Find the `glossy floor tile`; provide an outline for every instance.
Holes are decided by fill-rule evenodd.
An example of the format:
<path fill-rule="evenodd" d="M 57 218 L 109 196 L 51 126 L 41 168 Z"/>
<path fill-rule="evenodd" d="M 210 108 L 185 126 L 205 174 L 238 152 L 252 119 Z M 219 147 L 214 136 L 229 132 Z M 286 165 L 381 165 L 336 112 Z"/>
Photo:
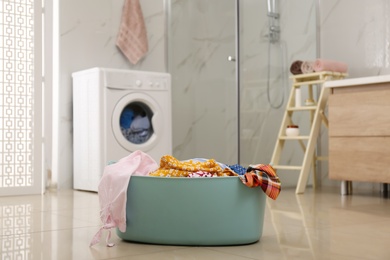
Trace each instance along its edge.
<path fill-rule="evenodd" d="M 364 190 L 356 191 L 350 196 L 341 196 L 338 189 L 323 189 L 315 191 L 308 189 L 301 195 L 296 195 L 293 189 L 284 189 L 276 201 L 268 199 L 264 218 L 264 229 L 260 241 L 251 245 L 203 247 L 153 245 L 132 243 L 123 241 L 116 236 L 114 231 L 111 241 L 115 243 L 115 247 L 106 247 L 104 241 L 92 247 L 89 244 L 93 236 L 99 229 L 101 223 L 99 217 L 99 201 L 96 193 L 69 190 L 65 191 L 49 192 L 41 196 L 0 197 L 0 259 L 133 259 L 301 259 L 390 259 L 390 199 L 382 198 L 378 192 Z"/>

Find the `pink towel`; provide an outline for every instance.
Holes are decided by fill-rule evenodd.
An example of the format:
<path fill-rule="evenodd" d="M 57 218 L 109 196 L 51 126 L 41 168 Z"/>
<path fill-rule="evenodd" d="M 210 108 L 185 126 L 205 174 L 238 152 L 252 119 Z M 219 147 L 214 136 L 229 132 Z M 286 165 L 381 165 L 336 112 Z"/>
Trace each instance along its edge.
<path fill-rule="evenodd" d="M 314 71 L 314 62 L 310 61 L 304 61 L 301 66 L 301 70 L 303 74 L 313 73 Z"/>
<path fill-rule="evenodd" d="M 115 244 L 109 243 L 112 228 L 118 227 L 120 231 L 125 232 L 126 230 L 126 213 L 127 191 L 131 175 L 146 175 L 158 169 L 158 164 L 148 155 L 140 151 L 135 151 L 128 156 L 123 158 L 116 163 L 106 166 L 104 170 L 104 173 L 98 187 L 98 192 L 101 210 L 100 215 L 103 225 L 93 238 L 90 244 L 91 247 L 99 242 L 104 229 L 110 230 L 106 240 L 107 246 L 112 246 Z"/>
<path fill-rule="evenodd" d="M 119 32 L 117 37 L 116 44 L 119 48 L 132 64 L 136 64 L 148 51 L 148 45 L 147 34 L 143 16 L 139 0 L 125 0 Z"/>
<path fill-rule="evenodd" d="M 346 73 L 348 70 L 348 65 L 344 63 L 336 61 L 320 59 L 318 59 L 314 62 L 314 66 L 313 67 L 316 72 L 327 71 L 335 72 Z"/>

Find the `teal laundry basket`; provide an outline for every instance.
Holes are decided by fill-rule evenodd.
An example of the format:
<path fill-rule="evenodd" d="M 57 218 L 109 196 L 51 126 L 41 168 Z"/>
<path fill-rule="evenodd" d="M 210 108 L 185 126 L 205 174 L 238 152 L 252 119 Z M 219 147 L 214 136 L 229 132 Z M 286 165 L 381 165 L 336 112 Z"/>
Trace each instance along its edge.
<path fill-rule="evenodd" d="M 122 232 L 117 228 L 117 235 L 124 240 L 145 243 L 175 245 L 209 246 L 250 244 L 258 241 L 262 234 L 266 196 L 260 187 L 250 188 L 241 183 L 239 177 L 189 178 L 174 178 L 143 176 L 132 176 L 128 187 L 126 211 L 126 231 Z"/>

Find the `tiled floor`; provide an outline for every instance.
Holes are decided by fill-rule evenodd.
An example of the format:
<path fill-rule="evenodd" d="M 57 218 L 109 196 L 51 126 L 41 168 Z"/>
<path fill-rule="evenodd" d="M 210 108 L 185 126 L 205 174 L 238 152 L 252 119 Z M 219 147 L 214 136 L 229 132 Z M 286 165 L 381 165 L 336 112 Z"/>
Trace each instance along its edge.
<path fill-rule="evenodd" d="M 315 192 L 308 188 L 304 195 L 295 195 L 294 190 L 284 189 L 276 201 L 267 199 L 263 234 L 260 241 L 254 244 L 241 246 L 196 247 L 151 245 L 123 242 L 115 234 L 111 240 L 117 244 L 113 248 L 106 247 L 103 241 L 97 245 L 89 248 L 89 242 L 100 226 L 98 194 L 89 192 L 73 191 L 48 192 L 42 196 L 0 197 L 0 231 L 1 259 L 123 259 L 292 259 L 390 259 L 390 199 L 382 198 L 378 193 L 365 190 L 357 191 L 351 196 L 340 196 L 338 189 L 323 189 Z"/>

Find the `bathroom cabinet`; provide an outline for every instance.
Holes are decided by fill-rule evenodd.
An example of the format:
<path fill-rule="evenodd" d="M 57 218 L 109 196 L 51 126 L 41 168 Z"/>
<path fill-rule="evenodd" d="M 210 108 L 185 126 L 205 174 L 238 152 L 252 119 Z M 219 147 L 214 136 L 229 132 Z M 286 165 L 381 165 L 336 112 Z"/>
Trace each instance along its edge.
<path fill-rule="evenodd" d="M 330 88 L 330 93 L 328 101 L 329 135 L 329 178 L 334 180 L 387 183 L 390 183 L 390 75 L 382 76 L 351 79 L 326 82 L 324 87 Z"/>

